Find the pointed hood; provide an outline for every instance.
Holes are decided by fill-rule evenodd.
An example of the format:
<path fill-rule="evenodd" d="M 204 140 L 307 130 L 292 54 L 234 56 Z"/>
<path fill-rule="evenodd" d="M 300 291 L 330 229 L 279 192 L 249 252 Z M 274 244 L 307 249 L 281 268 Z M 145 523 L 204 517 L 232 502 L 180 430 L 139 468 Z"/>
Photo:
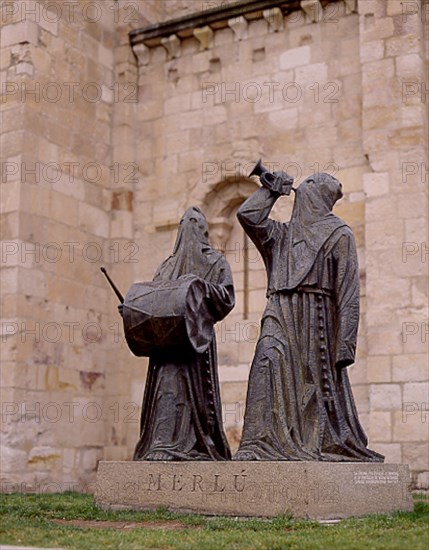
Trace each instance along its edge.
<path fill-rule="evenodd" d="M 286 264 L 282 270 L 286 277 L 286 284 L 281 287 L 289 290 L 295 288 L 303 281 L 310 271 L 321 248 L 335 230 L 347 224 L 332 213 L 332 209 L 336 201 L 342 197 L 342 187 L 340 182 L 331 175 L 324 173 L 318 173 L 311 176 L 301 183 L 297 190 L 291 219 L 288 225 L 287 240 L 287 253 L 284 257 Z"/>
<path fill-rule="evenodd" d="M 189 208 L 184 214 L 180 223 L 172 255 L 163 263 L 155 278 L 159 275 L 164 279 L 174 280 L 186 274 L 192 274 L 204 278 L 220 255 L 210 247 L 208 240 L 208 224 L 205 216 L 199 208 L 194 206 Z"/>

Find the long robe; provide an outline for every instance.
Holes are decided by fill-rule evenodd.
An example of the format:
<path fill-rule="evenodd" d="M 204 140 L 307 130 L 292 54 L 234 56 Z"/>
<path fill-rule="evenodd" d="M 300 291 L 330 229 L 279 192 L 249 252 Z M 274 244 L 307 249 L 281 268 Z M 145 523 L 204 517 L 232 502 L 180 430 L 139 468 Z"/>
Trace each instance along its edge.
<path fill-rule="evenodd" d="M 240 222 L 262 255 L 268 274 L 268 302 L 261 321 L 261 330 L 250 372 L 242 439 L 235 460 L 315 460 L 338 461 L 383 461 L 382 456 L 366 448 L 367 439 L 358 419 L 346 367 L 354 362 L 359 315 L 359 279 L 356 249 L 353 234 L 346 224 L 330 212 L 336 198 L 332 196 L 321 206 L 320 189 L 312 190 L 315 183 L 303 187 L 289 224 L 280 223 L 268 218 L 277 196 L 266 189 L 259 189 L 240 208 L 238 214 Z"/>
<path fill-rule="evenodd" d="M 232 458 L 223 427 L 217 366 L 216 343 L 214 333 L 207 351 L 198 354 L 187 341 L 175 352 L 158 352 L 150 357 L 141 415 L 141 431 L 134 455 L 134 460 L 226 460 Z M 191 274 L 205 280 L 205 296 L 214 322 L 221 320 L 234 307 L 234 295 L 231 270 L 224 256 L 209 247 L 202 232 L 189 224 L 189 217 L 185 213 L 173 254 L 161 265 L 153 281 L 180 279 Z M 190 208 L 192 216 L 197 216 L 204 229 L 205 219 Z"/>

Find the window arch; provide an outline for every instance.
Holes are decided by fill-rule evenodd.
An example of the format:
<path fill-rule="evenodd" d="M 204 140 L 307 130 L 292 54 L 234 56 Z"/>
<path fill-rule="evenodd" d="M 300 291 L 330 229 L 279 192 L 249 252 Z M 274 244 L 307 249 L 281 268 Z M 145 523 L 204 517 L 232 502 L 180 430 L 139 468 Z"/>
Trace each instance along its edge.
<path fill-rule="evenodd" d="M 258 187 L 251 179 L 235 177 L 223 180 L 214 186 L 204 199 L 203 207 L 209 223 L 211 241 L 214 246 L 225 254 L 232 268 L 237 295 L 236 304 L 236 312 L 241 314 L 242 319 L 248 320 L 251 308 L 251 299 L 260 288 L 264 272 L 263 265 L 262 260 L 258 252 L 239 224 L 235 214 L 239 207 Z M 262 271 L 256 280 L 251 280 L 251 271 Z"/>

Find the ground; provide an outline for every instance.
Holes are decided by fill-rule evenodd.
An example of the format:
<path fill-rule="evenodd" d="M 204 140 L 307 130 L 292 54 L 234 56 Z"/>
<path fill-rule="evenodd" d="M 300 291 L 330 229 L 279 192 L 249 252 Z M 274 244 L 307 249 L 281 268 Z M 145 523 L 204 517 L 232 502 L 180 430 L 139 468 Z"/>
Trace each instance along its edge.
<path fill-rule="evenodd" d="M 71 548 L 80 550 L 113 549 L 139 550 L 148 548 L 197 550 L 243 549 L 368 550 L 404 549 L 425 550 L 429 547 L 429 505 L 427 499 L 421 496 L 416 498 L 414 513 L 400 513 L 347 520 L 334 524 L 322 524 L 313 521 L 293 520 L 289 517 L 280 517 L 269 520 L 257 519 L 244 519 L 175 514 L 162 509 L 155 512 L 118 512 L 102 511 L 96 508 L 92 496 L 73 493 L 43 495 L 3 494 L 0 498 L 0 544 Z"/>

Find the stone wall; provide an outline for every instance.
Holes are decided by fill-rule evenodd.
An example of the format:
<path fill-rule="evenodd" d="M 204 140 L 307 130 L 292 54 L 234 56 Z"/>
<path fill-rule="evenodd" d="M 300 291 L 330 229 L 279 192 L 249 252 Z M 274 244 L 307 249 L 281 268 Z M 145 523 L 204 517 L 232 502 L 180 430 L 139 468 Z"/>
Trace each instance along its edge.
<path fill-rule="evenodd" d="M 121 148 L 121 139 L 126 133 L 126 124 L 137 101 L 135 57 L 129 47 L 128 33 L 132 27 L 148 24 L 148 17 L 113 1 L 68 3 L 23 1 L 3 2 L 1 7 L 2 155 L 2 358 L 1 378 L 2 401 L 2 480 L 28 487 L 54 482 L 52 490 L 81 487 L 92 480 L 98 460 L 106 454 L 126 456 L 126 436 L 118 415 L 122 405 L 130 400 L 127 365 L 117 346 L 119 326 L 115 302 L 99 271 L 100 264 L 122 262 L 130 252 L 132 197 L 126 187 L 134 157 Z"/>
<path fill-rule="evenodd" d="M 332 173 L 342 181 L 346 194 L 334 211 L 349 223 L 355 233 L 360 260 L 362 309 L 357 362 L 349 371 L 358 408 L 372 448 L 385 454 L 387 462 L 409 462 L 416 482 L 423 486 L 428 469 L 427 448 L 427 233 L 427 100 L 425 95 L 424 2 L 369 0 L 325 3 L 324 9 L 294 11 L 285 17 L 259 15 L 247 23 L 237 19 L 220 29 L 150 48 L 129 45 L 129 30 L 217 6 L 223 2 L 136 1 L 77 2 L 74 13 L 59 12 L 62 2 L 38 2 L 41 13 L 30 15 L 32 2 L 5 2 L 2 12 L 2 87 L 2 225 L 4 240 L 2 251 L 2 481 L 31 485 L 53 483 L 52 490 L 82 487 L 93 480 L 98 459 L 129 459 L 138 435 L 138 424 L 147 360 L 132 357 L 124 342 L 114 296 L 97 268 L 104 263 L 122 292 L 134 281 L 152 278 L 157 265 L 172 251 L 177 223 L 185 209 L 193 203 L 202 207 L 210 220 L 212 241 L 225 252 L 233 269 L 238 306 L 217 329 L 218 347 L 225 425 L 234 450 L 240 437 L 248 373 L 265 299 L 265 273 L 261 260 L 235 220 L 235 210 L 257 185 L 246 176 L 259 156 L 273 169 L 285 169 L 299 180 L 318 170 Z M 275 208 L 275 217 L 284 220 L 291 212 L 291 199 L 283 198 Z"/>
<path fill-rule="evenodd" d="M 416 474 L 419 486 L 428 485 L 428 426 L 427 422 L 428 400 L 428 266 L 427 262 L 428 248 L 428 175 L 427 168 L 428 134 L 427 72 L 428 68 L 427 28 L 429 9 L 428 2 L 403 4 L 394 1 L 374 3 L 359 1 L 360 25 L 360 54 L 363 87 L 362 106 L 363 145 L 371 169 L 364 175 L 367 306 L 367 376 L 370 417 L 369 436 L 390 461 L 409 463 Z"/>

